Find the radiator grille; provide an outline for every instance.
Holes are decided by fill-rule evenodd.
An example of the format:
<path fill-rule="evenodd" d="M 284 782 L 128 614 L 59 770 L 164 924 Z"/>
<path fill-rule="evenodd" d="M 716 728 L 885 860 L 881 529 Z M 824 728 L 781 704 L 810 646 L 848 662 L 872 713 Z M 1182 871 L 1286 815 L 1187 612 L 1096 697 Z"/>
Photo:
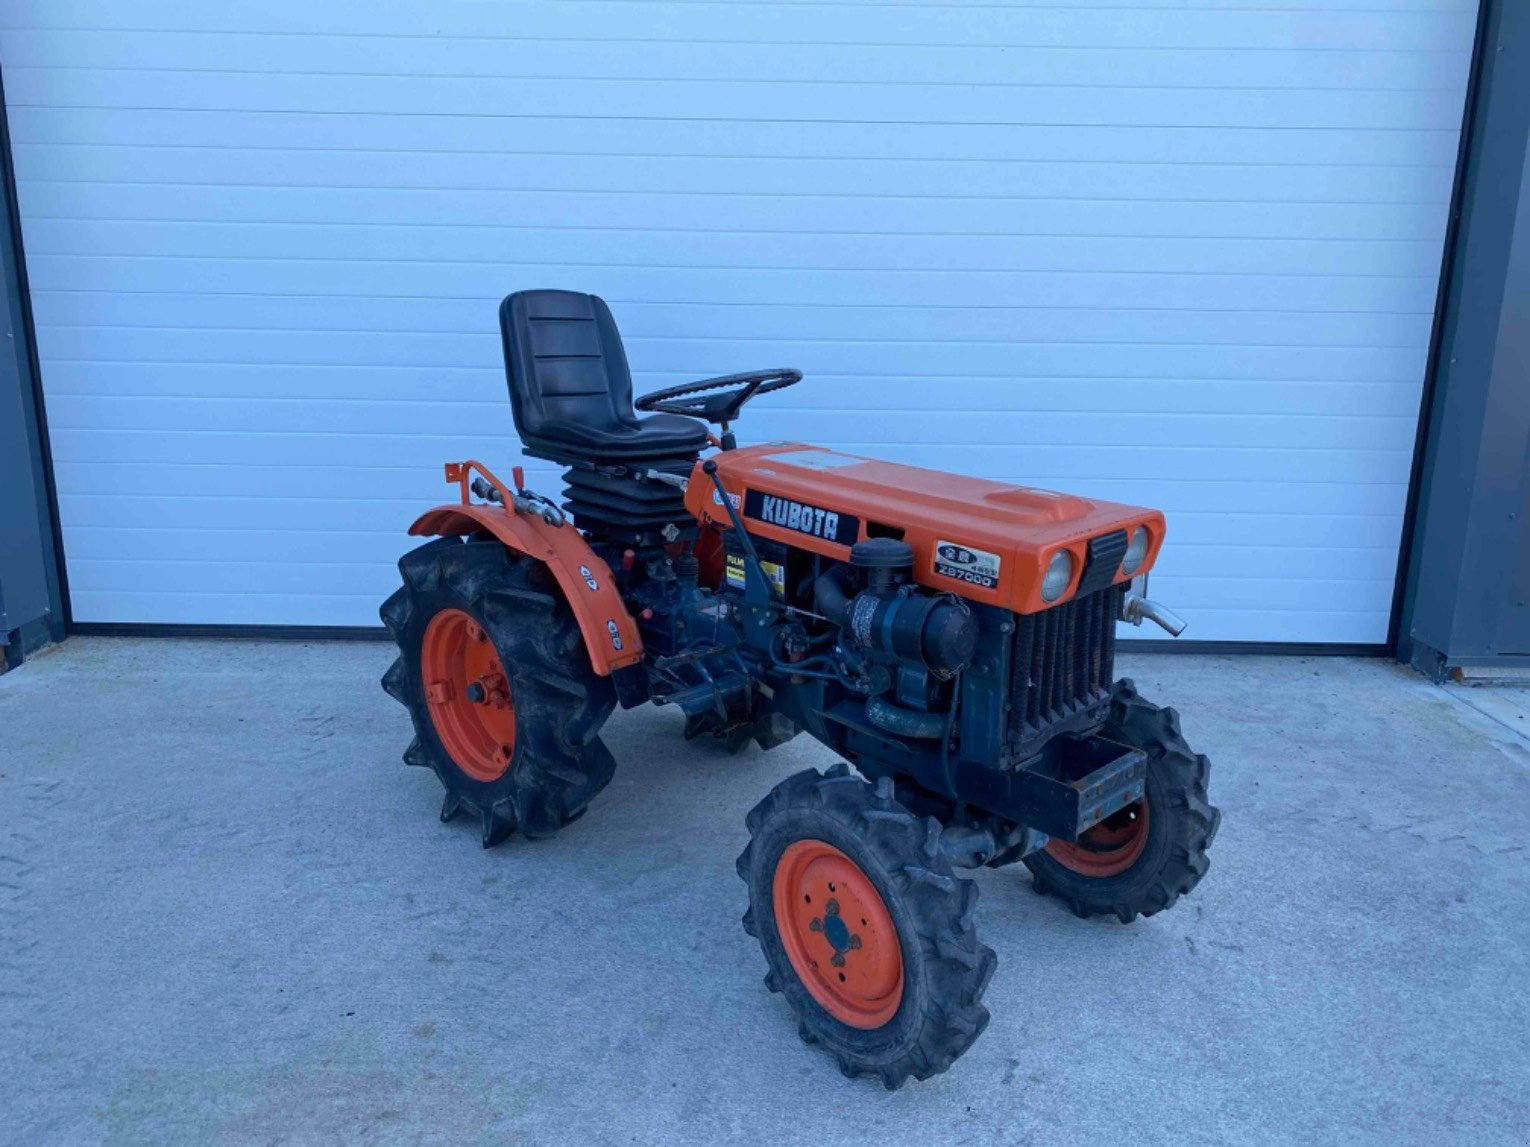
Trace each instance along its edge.
<path fill-rule="evenodd" d="M 1012 664 L 1009 726 L 1011 742 L 1027 743 L 1045 739 L 1061 724 L 1108 699 L 1113 679 L 1115 628 L 1123 588 L 1113 586 L 1032 615 L 1017 615 Z"/>

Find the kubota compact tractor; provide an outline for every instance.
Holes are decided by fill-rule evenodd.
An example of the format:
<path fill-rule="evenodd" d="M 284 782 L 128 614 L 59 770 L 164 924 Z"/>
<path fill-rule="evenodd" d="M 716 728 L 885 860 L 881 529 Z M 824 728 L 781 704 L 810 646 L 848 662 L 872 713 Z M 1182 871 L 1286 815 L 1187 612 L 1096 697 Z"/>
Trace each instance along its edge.
<path fill-rule="evenodd" d="M 1116 622 L 1152 619 L 1177 634 L 1179 620 L 1139 592 L 1165 538 L 1163 515 L 1149 510 L 904 466 L 790 442 L 737 447 L 731 426 L 748 400 L 798 383 L 798 371 L 768 370 L 676 386 L 632 401 L 629 370 L 611 311 L 592 295 L 546 290 L 511 294 L 500 312 L 513 416 L 528 455 L 567 467 L 562 507 L 469 461 L 445 467 L 461 498 L 422 515 L 409 533 L 434 538 L 399 561 L 404 584 L 380 610 L 401 651 L 382 683 L 409 710 L 416 734 L 403 759 L 433 769 L 446 789 L 442 820 L 471 811 L 487 848 L 514 830 L 542 837 L 583 814 L 615 769 L 599 730 L 614 706 L 678 705 L 687 732 L 770 748 L 805 730 L 847 762 L 782 781 L 745 818 L 750 838 L 736 866 L 749 890 L 744 926 L 762 945 L 771 989 L 785 994 L 803 1039 L 825 1045 L 847 1075 L 874 1074 L 889 1088 L 946 1070 L 987 1025 L 981 999 L 996 960 L 974 931 L 977 888 L 956 869 L 1024 862 L 1038 891 L 1055 895 L 1080 915 L 1112 914 L 1124 922 L 1165 909 L 1203 877 L 1220 813 L 1207 802 L 1208 760 L 1189 750 L 1173 709 L 1155 707 L 1113 674 Z"/>

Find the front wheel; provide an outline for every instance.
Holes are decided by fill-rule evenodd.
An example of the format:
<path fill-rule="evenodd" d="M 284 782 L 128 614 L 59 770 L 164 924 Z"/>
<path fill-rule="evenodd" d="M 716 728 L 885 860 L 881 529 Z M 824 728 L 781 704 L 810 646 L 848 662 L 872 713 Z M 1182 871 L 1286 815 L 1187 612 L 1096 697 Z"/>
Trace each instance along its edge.
<path fill-rule="evenodd" d="M 1124 678 L 1116 687 L 1104 735 L 1147 753 L 1148 767 L 1144 800 L 1105 819 L 1071 843 L 1053 839 L 1045 849 L 1025 857 L 1037 892 L 1061 898 L 1078 916 L 1113 915 L 1124 923 L 1162 911 L 1196 886 L 1209 867 L 1207 852 L 1220 825 L 1220 811 L 1208 802 L 1209 760 L 1193 752 L 1181 734 L 1177 713 L 1171 708 L 1160 708 L 1140 697 L 1132 681 Z"/>
<path fill-rule="evenodd" d="M 805 1042 L 825 1045 L 846 1076 L 874 1075 L 890 1090 L 901 1086 L 910 1075 L 921 1080 L 948 1069 L 984 1029 L 990 1015 L 979 1002 L 997 963 L 993 952 L 978 941 L 972 919 L 978 892 L 972 881 L 956 878 L 939 845 L 941 826 L 934 818 L 918 819 L 895 800 L 890 779 L 872 787 L 840 764 L 822 775 L 812 769 L 783 781 L 747 816 L 751 839 L 736 866 L 750 893 L 744 928 L 759 940 L 769 968 L 766 986 L 785 995 Z"/>

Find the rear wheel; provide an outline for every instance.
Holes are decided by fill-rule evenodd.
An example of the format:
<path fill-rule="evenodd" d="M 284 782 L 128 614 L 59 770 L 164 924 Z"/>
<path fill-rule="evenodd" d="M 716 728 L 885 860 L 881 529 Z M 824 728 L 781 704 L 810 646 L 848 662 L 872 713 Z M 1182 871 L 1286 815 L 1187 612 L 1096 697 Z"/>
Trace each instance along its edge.
<path fill-rule="evenodd" d="M 1156 706 L 1141 697 L 1128 678 L 1117 685 L 1104 735 L 1144 751 L 1149 759 L 1144 801 L 1113 814 L 1071 843 L 1053 839 L 1044 850 L 1025 856 L 1037 892 L 1062 898 L 1078 916 L 1113 915 L 1124 923 L 1164 910 L 1196 886 L 1209 867 L 1207 852 L 1219 827 L 1220 813 L 1208 800 L 1209 760 L 1193 752 L 1182 736 L 1176 711 Z"/>
<path fill-rule="evenodd" d="M 737 863 L 750 892 L 744 928 L 759 940 L 768 964 L 767 987 L 784 994 L 806 1042 L 824 1044 L 846 1076 L 874 1075 L 891 1090 L 911 1076 L 922 1080 L 947 1069 L 981 1033 L 990 1018 L 980 1000 L 997 963 L 992 951 L 978 941 L 972 919 L 978 895 L 973 881 L 956 878 L 939 847 L 941 825 L 932 818 L 919 819 L 894 800 L 892 783 L 884 779 L 875 789 L 840 764 L 822 776 L 812 769 L 780 783 L 746 818 L 752 838 Z"/>
<path fill-rule="evenodd" d="M 409 710 L 416 736 L 403 756 L 407 763 L 432 768 L 446 789 L 440 818 L 446 822 L 465 810 L 479 816 L 483 847 L 490 847 L 517 828 L 530 837 L 547 835 L 580 815 L 613 774 L 615 763 L 597 733 L 616 702 L 610 681 L 594 675 L 574 616 L 541 563 L 512 553 L 496 540 L 463 540 L 452 536 L 427 543 L 399 560 L 404 584 L 381 608 L 381 617 L 399 645 L 400 655 L 383 678 L 383 687 Z"/>

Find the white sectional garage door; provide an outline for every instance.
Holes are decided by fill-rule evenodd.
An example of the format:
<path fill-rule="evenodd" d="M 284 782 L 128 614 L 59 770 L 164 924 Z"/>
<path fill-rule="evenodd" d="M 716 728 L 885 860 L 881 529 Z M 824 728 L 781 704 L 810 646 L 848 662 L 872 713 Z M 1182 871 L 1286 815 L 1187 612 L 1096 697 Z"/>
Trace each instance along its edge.
<path fill-rule="evenodd" d="M 601 293 L 621 324 L 640 390 L 758 366 L 800 366 L 809 381 L 748 411 L 744 440 L 793 437 L 903 461 L 1162 507 L 1171 527 L 1154 592 L 1185 614 L 1196 638 L 1374 643 L 1384 640 L 1476 13 L 1468 0 L 1297 0 L 1080 4 L 469 3 L 14 0 L 0 9 L 0 44 L 75 618 L 87 622 L 373 625 L 414 512 L 446 495 L 439 464 L 469 455 L 508 468 L 517 456 L 496 331 L 496 301 L 516 288 L 555 286 Z"/>

